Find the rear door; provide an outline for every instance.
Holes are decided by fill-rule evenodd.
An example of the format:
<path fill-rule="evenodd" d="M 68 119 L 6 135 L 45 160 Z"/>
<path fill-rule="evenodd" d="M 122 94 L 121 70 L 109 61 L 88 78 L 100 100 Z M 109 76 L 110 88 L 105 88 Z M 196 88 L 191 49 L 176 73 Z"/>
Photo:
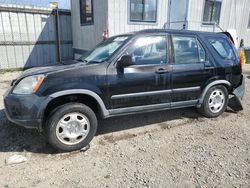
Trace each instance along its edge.
<path fill-rule="evenodd" d="M 214 68 L 207 58 L 207 54 L 205 49 L 199 41 L 195 35 L 186 35 L 174 34 L 171 36 L 172 40 L 173 65 L 172 80 L 172 101 L 171 106 L 173 107 L 193 105 L 197 104 L 198 99 L 201 93 L 201 86 L 205 84 L 205 82 L 211 77 Z"/>
<path fill-rule="evenodd" d="M 222 35 L 223 36 L 219 36 L 207 37 L 208 42 L 210 43 L 214 52 L 213 55 L 215 58 L 216 62 L 218 65 L 217 71 L 219 76 L 222 78 L 220 79 L 225 79 L 229 81 L 234 85 L 232 86 L 237 86 L 241 79 L 241 68 L 240 59 L 237 53 L 237 51 L 235 47 L 230 39 Z"/>

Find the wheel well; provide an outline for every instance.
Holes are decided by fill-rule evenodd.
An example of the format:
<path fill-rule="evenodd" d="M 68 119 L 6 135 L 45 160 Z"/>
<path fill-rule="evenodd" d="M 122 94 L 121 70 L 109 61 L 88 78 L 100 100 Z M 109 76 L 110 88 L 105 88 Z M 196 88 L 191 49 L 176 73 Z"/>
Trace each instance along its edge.
<path fill-rule="evenodd" d="M 224 86 L 227 90 L 229 95 L 232 89 L 231 86 L 228 85 L 223 83 L 224 84 L 219 84 L 213 85 L 216 86 L 220 86 L 218 85 Z M 211 88 L 211 87 L 210 86 L 210 88 Z M 213 87 L 213 86 L 212 86 L 212 87 Z"/>
<path fill-rule="evenodd" d="M 49 116 L 49 115 L 52 111 L 58 107 L 67 103 L 74 102 L 81 103 L 86 105 L 92 109 L 96 115 L 100 115 L 101 110 L 99 105 L 95 98 L 92 97 L 88 95 L 82 94 L 69 94 L 71 95 L 66 95 L 58 97 L 49 102 L 45 110 L 44 109 L 43 118 L 43 126 L 44 124 Z"/>
<path fill-rule="evenodd" d="M 232 87 L 229 85 L 225 83 L 219 83 L 212 85 L 209 87 L 204 89 L 202 92 L 200 97 L 198 106 L 200 106 L 203 101 L 205 96 L 207 92 L 211 87 L 218 86 L 220 85 L 225 87 L 228 91 L 228 93 L 229 95 L 232 91 Z"/>

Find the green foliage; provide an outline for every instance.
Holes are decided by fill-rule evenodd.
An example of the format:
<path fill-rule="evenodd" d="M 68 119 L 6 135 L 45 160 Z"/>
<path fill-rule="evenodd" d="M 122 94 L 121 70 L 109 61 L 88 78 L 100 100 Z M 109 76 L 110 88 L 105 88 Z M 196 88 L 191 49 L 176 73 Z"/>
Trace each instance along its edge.
<path fill-rule="evenodd" d="M 24 68 L 14 68 L 10 69 L 0 69 L 0 74 L 3 74 L 9 72 L 23 71 L 24 71 Z"/>

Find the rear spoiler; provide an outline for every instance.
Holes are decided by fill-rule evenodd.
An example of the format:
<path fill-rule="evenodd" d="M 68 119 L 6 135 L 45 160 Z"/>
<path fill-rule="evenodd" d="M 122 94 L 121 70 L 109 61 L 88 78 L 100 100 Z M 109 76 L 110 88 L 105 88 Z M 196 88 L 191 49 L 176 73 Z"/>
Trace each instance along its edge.
<path fill-rule="evenodd" d="M 230 29 L 224 32 L 219 32 L 227 36 L 230 40 L 235 46 L 237 49 L 238 47 L 238 43 L 237 39 L 238 39 L 237 35 L 236 30 L 232 29 Z"/>
<path fill-rule="evenodd" d="M 226 35 L 232 42 L 234 45 L 235 43 L 233 38 L 229 32 L 220 32 Z"/>

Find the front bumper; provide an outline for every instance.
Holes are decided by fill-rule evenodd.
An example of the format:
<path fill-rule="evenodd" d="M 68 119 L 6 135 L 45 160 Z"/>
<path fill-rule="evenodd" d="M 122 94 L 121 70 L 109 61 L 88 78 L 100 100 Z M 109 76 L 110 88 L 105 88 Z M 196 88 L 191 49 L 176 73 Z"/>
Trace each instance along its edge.
<path fill-rule="evenodd" d="M 43 103 L 45 99 L 44 97 L 40 97 L 34 94 L 28 95 L 18 95 L 7 92 L 4 96 L 4 101 L 5 111 L 6 115 L 9 120 L 10 121 L 18 125 L 22 126 L 26 128 L 31 128 L 40 130 L 41 128 L 42 120 L 40 111 L 40 107 Z"/>
<path fill-rule="evenodd" d="M 243 107 L 242 102 L 241 102 L 244 96 L 245 92 L 245 78 L 246 77 L 242 76 L 241 81 L 237 88 L 233 90 L 232 95 L 233 93 L 233 97 L 229 99 L 229 101 L 228 106 L 234 110 L 235 111 L 239 111 L 243 110 Z"/>

